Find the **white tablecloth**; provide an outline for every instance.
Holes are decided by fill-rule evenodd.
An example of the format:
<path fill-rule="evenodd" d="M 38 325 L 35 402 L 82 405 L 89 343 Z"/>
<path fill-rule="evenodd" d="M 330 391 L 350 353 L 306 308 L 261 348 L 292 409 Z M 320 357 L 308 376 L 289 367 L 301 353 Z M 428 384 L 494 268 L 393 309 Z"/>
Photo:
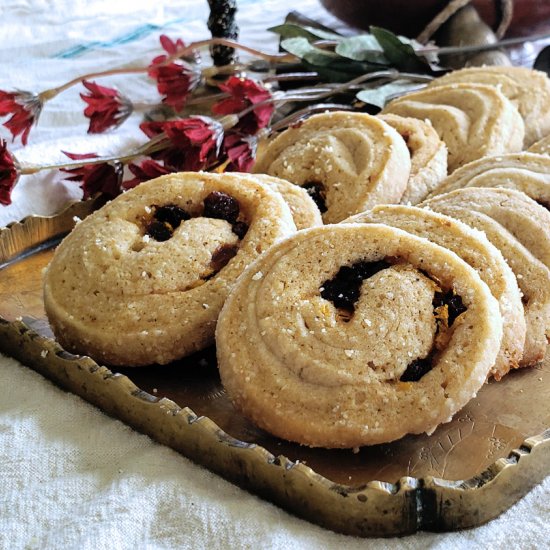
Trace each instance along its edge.
<path fill-rule="evenodd" d="M 442 534 L 422 533 L 400 539 L 365 540 L 342 536 L 307 523 L 242 490 L 106 415 L 73 395 L 64 392 L 16 361 L 0 355 L 0 548 L 132 549 L 137 548 L 338 548 L 498 548 L 550 548 L 550 477 L 498 519 L 470 531 Z M 148 61 L 158 53 L 158 35 L 163 33 L 189 41 L 208 36 L 205 22 L 209 11 L 205 0 L 177 0 L 152 2 L 148 0 L 2 0 L 0 7 L 0 90 L 17 88 L 38 91 L 88 71 Z M 48 103 L 26 149 L 15 151 L 20 159 L 32 161 L 62 159 L 61 151 L 107 153 L 126 148 L 141 141 L 137 115 L 115 133 L 88 137 L 77 89 Z M 13 195 L 14 205 L 0 208 L 0 226 L 30 213 L 50 214 L 79 193 L 78 186 L 53 175 L 23 178 Z M 280 22 L 290 7 L 274 0 L 238 0 L 242 41 L 275 51 L 276 37 L 265 32 L 266 27 Z M 109 80 L 134 100 L 150 98 L 152 88 L 140 76 Z M 314 0 L 304 0 L 294 8 L 333 23 Z M 3 127 L 0 136 L 8 137 Z"/>

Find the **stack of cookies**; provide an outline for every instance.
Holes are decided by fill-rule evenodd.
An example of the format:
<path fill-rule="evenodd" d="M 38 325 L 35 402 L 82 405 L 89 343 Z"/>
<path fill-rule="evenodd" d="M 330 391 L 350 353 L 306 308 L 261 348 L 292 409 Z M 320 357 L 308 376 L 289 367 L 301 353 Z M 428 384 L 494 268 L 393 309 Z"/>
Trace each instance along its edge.
<path fill-rule="evenodd" d="M 309 446 L 348 448 L 391 441 L 408 434 L 431 432 L 462 408 L 490 377 L 499 380 L 512 369 L 534 365 L 544 358 L 550 327 L 550 159 L 545 155 L 550 131 L 550 82 L 542 73 L 511 67 L 461 70 L 434 81 L 428 88 L 392 101 L 380 116 L 342 112 L 319 114 L 271 139 L 263 148 L 252 174 L 181 173 L 164 176 L 127 192 L 81 222 L 59 246 L 43 280 L 46 310 L 56 337 L 65 348 L 111 365 L 165 364 L 216 343 L 220 376 L 231 400 L 243 414 L 274 435 Z"/>

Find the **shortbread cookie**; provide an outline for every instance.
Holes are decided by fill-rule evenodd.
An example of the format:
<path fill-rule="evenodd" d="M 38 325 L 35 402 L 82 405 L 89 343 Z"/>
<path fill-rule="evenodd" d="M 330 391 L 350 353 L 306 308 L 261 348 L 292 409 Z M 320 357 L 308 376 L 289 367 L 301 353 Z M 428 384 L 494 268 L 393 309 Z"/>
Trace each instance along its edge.
<path fill-rule="evenodd" d="M 391 114 L 379 115 L 382 120 L 394 128 L 404 140 L 410 153 L 411 159 L 411 170 L 407 186 L 399 203 L 403 204 L 416 204 L 423 200 L 447 176 L 447 149 L 445 144 L 439 137 L 437 133 L 429 123 L 418 119 Z"/>
<path fill-rule="evenodd" d="M 472 67 L 450 72 L 443 76 L 434 80 L 429 86 L 435 86 L 462 83 L 473 83 L 491 85 L 499 89 L 517 108 L 524 121 L 525 127 L 525 134 L 524 143 L 526 147 L 550 133 L 550 80 L 546 73 L 522 67 L 512 66 L 486 66 L 482 67 Z"/>
<path fill-rule="evenodd" d="M 485 214 L 467 209 L 446 205 L 441 199 L 443 195 L 422 204 L 433 210 L 458 219 L 484 232 L 491 243 L 498 248 L 516 276 L 517 282 L 523 296 L 524 313 L 526 324 L 526 335 L 523 358 L 520 362 L 520 366 L 531 366 L 541 361 L 544 357 L 547 345 L 547 337 L 550 333 L 550 270 L 536 258 L 509 232 L 497 222 Z"/>
<path fill-rule="evenodd" d="M 375 224 L 337 224 L 302 231 L 272 247 L 240 277 L 220 315 L 216 336 L 219 369 L 223 384 L 237 408 L 264 429 L 280 437 L 311 446 L 347 448 L 392 441 L 408 433 L 430 432 L 453 416 L 481 388 L 498 354 L 502 335 L 502 323 L 497 302 L 475 271 L 455 254 L 426 240 L 387 226 Z"/>
<path fill-rule="evenodd" d="M 440 201 L 437 203 L 482 213 L 492 218 L 505 228 L 537 258 L 550 268 L 550 212 L 523 193 L 514 189 L 498 188 L 487 188 L 467 187 L 437 197 Z"/>
<path fill-rule="evenodd" d="M 503 335 L 500 352 L 490 373 L 498 380 L 512 368 L 517 368 L 522 357 L 525 340 L 526 327 L 521 296 L 514 274 L 497 248 L 489 242 L 484 234 L 453 218 L 421 208 L 406 206 L 376 206 L 372 211 L 356 215 L 348 219 L 344 223 L 381 223 L 395 227 L 429 240 L 454 252 L 476 270 L 481 278 L 489 287 L 493 295 L 498 301 L 503 324 Z"/>
<path fill-rule="evenodd" d="M 254 167 L 254 172 L 268 174 L 285 179 L 306 188 L 320 209 L 325 223 L 334 223 L 377 204 L 399 202 L 407 185 L 411 163 L 409 153 L 404 141 L 394 129 L 377 117 L 361 113 L 331 112 L 312 116 L 303 122 L 284 131 L 267 144 L 258 158 Z"/>
<path fill-rule="evenodd" d="M 432 192 L 431 197 L 465 187 L 504 187 L 522 191 L 541 204 L 550 206 L 550 157 L 538 154 L 526 152 L 486 157 L 463 166 L 444 179 L 436 189 Z"/>
<path fill-rule="evenodd" d="M 448 150 L 448 166 L 450 172 L 467 163 L 485 156 L 518 151 L 522 149 L 524 133 L 524 123 L 516 108 L 512 104 L 497 88 L 479 84 L 453 84 L 444 86 L 435 86 L 397 98 L 388 104 L 383 112 L 430 121 L 442 140 L 446 143 Z"/>
<path fill-rule="evenodd" d="M 299 230 L 322 225 L 323 221 L 319 209 L 310 195 L 307 190 L 286 180 L 262 174 L 242 174 L 246 178 L 254 177 L 261 183 L 268 185 L 281 194 L 289 206 L 297 229 Z M 233 172 L 232 175 L 239 175 Z"/>
<path fill-rule="evenodd" d="M 550 135 L 547 136 L 539 140 L 529 147 L 527 151 L 533 153 L 546 155 L 550 155 Z"/>
<path fill-rule="evenodd" d="M 254 259 L 278 240 L 296 231 L 290 210 L 280 194 L 251 178 L 247 180 L 227 174 L 182 173 L 168 175 L 142 184 L 112 201 L 77 225 L 71 234 L 58 247 L 44 277 L 44 300 L 48 318 L 58 341 L 69 351 L 90 356 L 106 364 L 133 366 L 157 363 L 164 364 L 212 344 L 218 314 L 237 277 Z"/>

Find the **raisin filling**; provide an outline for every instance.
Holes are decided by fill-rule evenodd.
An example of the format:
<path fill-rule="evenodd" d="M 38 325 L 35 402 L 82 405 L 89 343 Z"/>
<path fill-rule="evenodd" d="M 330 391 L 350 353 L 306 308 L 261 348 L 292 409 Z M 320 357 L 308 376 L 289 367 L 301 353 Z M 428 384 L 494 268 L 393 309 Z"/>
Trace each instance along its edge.
<path fill-rule="evenodd" d="M 442 326 L 447 328 L 451 327 L 458 316 L 467 310 L 462 301 L 460 296 L 450 290 L 446 292 L 435 292 L 432 302 L 435 316 L 437 320 L 437 332 Z M 403 382 L 414 382 L 418 381 L 433 368 L 433 361 L 437 351 L 434 346 L 425 358 L 416 359 L 409 364 L 399 380 Z"/>
<path fill-rule="evenodd" d="M 426 358 L 416 359 L 409 364 L 404 372 L 401 376 L 399 380 L 402 382 L 414 382 L 418 381 L 433 368 L 433 355 L 431 352 Z"/>
<path fill-rule="evenodd" d="M 231 224 L 233 233 L 242 240 L 246 234 L 249 227 L 247 223 L 238 219 L 240 214 L 240 206 L 237 200 L 226 193 L 214 191 L 207 196 L 204 200 L 204 205 L 203 216 L 206 217 L 224 220 Z M 173 204 L 159 206 L 153 205 L 153 213 L 150 219 L 146 222 L 145 233 L 156 240 L 160 242 L 166 241 L 171 238 L 175 230 L 182 222 L 190 219 L 191 215 L 180 207 Z"/>
<path fill-rule="evenodd" d="M 301 187 L 306 190 L 313 200 L 321 213 L 327 212 L 326 199 L 326 192 L 322 183 L 312 181 L 304 183 Z"/>
<path fill-rule="evenodd" d="M 440 309 L 446 306 L 447 314 L 447 326 L 451 327 L 457 317 L 467 309 L 463 304 L 461 297 L 451 290 L 446 292 L 436 292 L 434 296 L 433 303 L 434 310 Z"/>
<path fill-rule="evenodd" d="M 204 200 L 204 207 L 203 216 L 206 217 L 224 220 L 231 224 L 233 233 L 237 235 L 239 239 L 242 239 L 248 231 L 248 225 L 244 222 L 238 220 L 240 213 L 240 207 L 239 202 L 233 197 L 223 192 L 215 191 L 209 194 Z"/>
<path fill-rule="evenodd" d="M 237 254 L 238 250 L 238 246 L 225 244 L 218 247 L 214 252 L 212 256 L 211 263 L 211 268 L 213 269 L 213 273 L 208 277 L 210 278 L 227 265 L 228 262 Z"/>
<path fill-rule="evenodd" d="M 355 305 L 360 296 L 360 288 L 363 281 L 371 277 L 380 271 L 388 268 L 391 264 L 385 261 L 378 261 L 374 262 L 357 262 L 350 266 L 342 266 L 339 270 L 335 277 L 324 282 L 321 288 L 321 297 L 332 302 L 336 308 L 345 310 L 347 312 L 352 314 L 355 309 Z"/>
<path fill-rule="evenodd" d="M 190 219 L 190 215 L 184 210 L 176 205 L 170 204 L 159 207 L 154 205 L 154 211 L 151 219 L 147 224 L 145 230 L 146 234 L 158 241 L 162 242 L 170 239 L 175 229 L 184 221 Z"/>

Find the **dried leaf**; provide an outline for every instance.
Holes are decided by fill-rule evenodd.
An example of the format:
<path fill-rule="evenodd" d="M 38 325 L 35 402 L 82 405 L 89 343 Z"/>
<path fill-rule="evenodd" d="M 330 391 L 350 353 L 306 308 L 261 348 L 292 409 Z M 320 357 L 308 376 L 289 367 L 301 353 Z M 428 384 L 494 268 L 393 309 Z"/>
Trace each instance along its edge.
<path fill-rule="evenodd" d="M 365 89 L 358 92 L 356 96 L 359 100 L 378 107 L 383 108 L 389 100 L 394 98 L 398 94 L 400 95 L 416 89 L 418 88 L 419 84 L 414 82 L 402 80 L 396 80 L 396 81 L 381 85 L 374 88 Z"/>
<path fill-rule="evenodd" d="M 341 40 L 335 49 L 335 53 L 347 58 L 358 61 L 364 61 L 376 64 L 385 65 L 389 64 L 388 58 L 385 56 L 382 48 L 376 39 L 372 34 L 364 34 L 355 36 L 347 37 Z"/>
<path fill-rule="evenodd" d="M 279 25 L 266 29 L 281 36 L 281 39 L 296 38 L 302 37 L 307 39 L 308 41 L 327 40 L 339 40 L 343 37 L 335 33 L 329 32 L 309 26 L 303 26 L 291 23 L 287 23 Z"/>
<path fill-rule="evenodd" d="M 418 56 L 415 51 L 410 40 L 399 37 L 385 29 L 377 27 L 371 27 L 370 30 L 382 48 L 386 57 L 392 65 L 401 70 L 411 72 L 425 72 L 429 70 L 429 66 L 424 59 Z"/>

